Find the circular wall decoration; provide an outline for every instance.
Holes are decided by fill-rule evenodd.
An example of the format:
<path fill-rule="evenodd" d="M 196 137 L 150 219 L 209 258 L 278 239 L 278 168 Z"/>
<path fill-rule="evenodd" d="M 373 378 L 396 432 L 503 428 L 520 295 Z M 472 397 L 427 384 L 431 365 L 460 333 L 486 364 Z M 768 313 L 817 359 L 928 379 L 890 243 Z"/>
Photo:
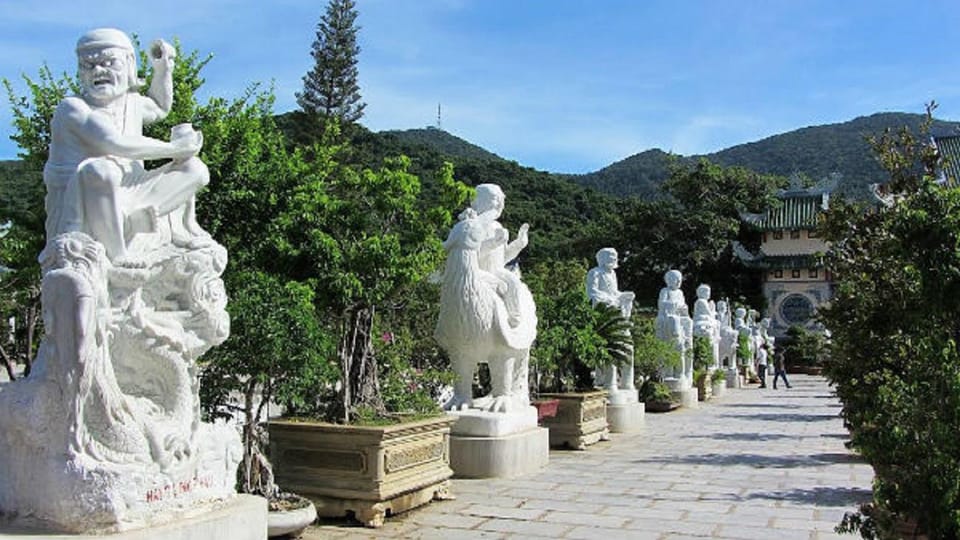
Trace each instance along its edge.
<path fill-rule="evenodd" d="M 783 320 L 789 324 L 795 324 L 800 325 L 808 322 L 813 316 L 814 312 L 814 308 L 813 304 L 807 296 L 800 294 L 790 294 L 783 299 L 780 304 L 780 315 Z"/>

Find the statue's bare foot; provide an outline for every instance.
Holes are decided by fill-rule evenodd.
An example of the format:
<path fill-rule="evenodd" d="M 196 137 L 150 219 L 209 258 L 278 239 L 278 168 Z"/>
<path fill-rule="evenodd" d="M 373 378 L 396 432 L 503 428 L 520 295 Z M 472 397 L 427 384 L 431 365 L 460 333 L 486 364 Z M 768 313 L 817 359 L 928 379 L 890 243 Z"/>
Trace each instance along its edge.
<path fill-rule="evenodd" d="M 498 412 L 502 413 L 511 412 L 515 409 L 515 404 L 513 399 L 508 396 L 499 396 L 493 398 L 490 404 L 485 407 L 485 410 L 492 412 Z"/>
<path fill-rule="evenodd" d="M 443 409 L 450 411 L 464 411 L 470 409 L 472 405 L 472 398 L 461 396 L 455 394 L 452 398 L 445 403 Z"/>

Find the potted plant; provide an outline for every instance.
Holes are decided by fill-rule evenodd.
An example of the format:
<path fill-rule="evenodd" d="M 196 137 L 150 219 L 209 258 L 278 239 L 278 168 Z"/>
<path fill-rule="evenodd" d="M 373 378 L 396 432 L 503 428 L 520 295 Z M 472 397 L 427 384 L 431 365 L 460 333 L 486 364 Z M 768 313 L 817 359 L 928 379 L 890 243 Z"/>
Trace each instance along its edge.
<path fill-rule="evenodd" d="M 790 370 L 813 375 L 820 375 L 822 368 L 822 362 L 826 346 L 826 340 L 821 332 L 812 331 L 797 325 L 793 325 L 788 328 L 786 335 L 785 359 L 792 369 Z"/>
<path fill-rule="evenodd" d="M 581 450 L 592 444 L 608 438 L 609 432 L 606 415 L 606 391 L 595 388 L 595 372 L 608 364 L 622 345 L 622 333 L 618 339 L 616 335 L 624 326 L 618 310 L 610 308 L 619 319 L 615 319 L 608 310 L 592 308 L 587 298 L 582 282 L 585 271 L 582 264 L 575 262 L 558 262 L 537 265 L 524 276 L 537 302 L 538 318 L 538 338 L 531 352 L 531 387 L 537 388 L 539 399 L 558 399 L 557 415 L 543 419 L 542 425 L 550 430 L 550 445 L 556 447 L 564 447 Z"/>
<path fill-rule="evenodd" d="M 725 393 L 727 384 L 726 370 L 722 369 L 715 369 L 711 374 L 712 396 L 719 397 Z"/>
<path fill-rule="evenodd" d="M 640 398 L 645 404 L 646 412 L 668 412 L 680 407 L 669 387 L 665 383 L 651 379 L 643 383 L 640 389 Z"/>
<path fill-rule="evenodd" d="M 709 339 L 705 336 L 693 336 L 693 381 L 697 389 L 699 401 L 705 401 L 711 397 L 712 389 L 712 381 L 710 371 L 709 371 L 712 364 L 712 348 Z"/>
<path fill-rule="evenodd" d="M 226 342 L 206 355 L 207 362 L 202 372 L 200 392 L 202 408 L 208 418 L 238 419 L 242 424 L 243 455 L 238 472 L 238 491 L 261 496 L 268 500 L 268 536 L 296 535 L 316 519 L 316 509 L 309 499 L 293 493 L 280 491 L 274 480 L 273 469 L 265 454 L 265 434 L 263 425 L 270 402 L 287 400 L 299 393 L 298 385 L 324 378 L 324 355 L 332 342 L 319 325 L 312 301 L 312 289 L 296 283 L 284 283 L 281 278 L 258 271 L 245 271 L 226 275 L 231 297 L 228 309 L 231 314 L 231 336 Z"/>
<path fill-rule="evenodd" d="M 675 368 L 681 365 L 680 353 L 672 344 L 656 338 L 655 327 L 656 312 L 651 310 L 635 309 L 633 316 L 633 335 L 636 381 L 640 388 L 640 400 L 644 403 L 646 412 L 667 412 L 680 407 L 669 387 L 660 380 L 664 367 Z"/>
<path fill-rule="evenodd" d="M 336 517 L 351 514 L 367 526 L 379 527 L 388 513 L 395 514 L 437 498 L 449 498 L 449 430 L 454 421 L 435 406 L 409 414 L 397 407 L 430 393 L 428 388 L 406 388 L 402 385 L 419 382 L 428 375 L 408 358 L 390 352 L 400 338 L 425 343 L 431 340 L 433 322 L 422 305 L 411 305 L 418 288 L 443 262 L 441 236 L 453 222 L 452 209 L 462 207 L 470 189 L 453 179 L 452 165 L 445 165 L 432 179 L 428 198 L 418 177 L 408 172 L 410 161 L 406 157 L 388 158 L 377 171 L 341 161 L 339 156 L 355 157 L 341 138 L 334 122 L 329 122 L 322 141 L 304 150 L 312 159 L 298 164 L 279 198 L 281 202 L 269 227 L 271 237 L 264 263 L 313 287 L 316 309 L 328 323 L 334 340 L 336 376 L 298 395 L 298 401 L 269 423 L 270 448 L 278 485 L 310 496 L 321 516 Z M 436 304 L 439 290 L 422 285 L 433 297 L 426 305 Z M 433 359 L 440 365 L 443 359 L 434 346 Z"/>

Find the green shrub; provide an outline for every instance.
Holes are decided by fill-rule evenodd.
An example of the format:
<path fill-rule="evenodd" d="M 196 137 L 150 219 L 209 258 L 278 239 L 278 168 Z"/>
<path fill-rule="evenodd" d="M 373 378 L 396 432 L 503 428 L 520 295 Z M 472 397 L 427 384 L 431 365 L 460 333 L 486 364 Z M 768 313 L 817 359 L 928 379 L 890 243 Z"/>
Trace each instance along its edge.
<path fill-rule="evenodd" d="M 651 380 L 647 380 L 640 386 L 640 400 L 646 403 L 670 403 L 674 402 L 673 394 L 667 385 L 661 382 Z"/>
<path fill-rule="evenodd" d="M 705 370 L 713 365 L 713 350 L 709 338 L 705 336 L 693 336 L 693 364 L 694 370 L 701 369 Z"/>
<path fill-rule="evenodd" d="M 662 368 L 675 369 L 681 365 L 680 353 L 673 344 L 656 338 L 655 329 L 655 314 L 635 311 L 633 315 L 633 327 L 632 331 L 634 350 L 634 361 L 636 382 L 639 386 L 650 380 L 659 381 Z"/>
<path fill-rule="evenodd" d="M 866 538 L 899 538 L 898 524 L 908 523 L 930 538 L 960 538 L 960 354 L 956 348 L 960 328 L 960 190 L 938 186 L 928 172 L 935 170 L 938 157 L 923 137 L 917 138 L 905 131 L 894 137 L 888 133 L 874 143 L 882 163 L 892 172 L 888 189 L 898 197 L 887 207 L 867 212 L 851 205 L 833 204 L 822 230 L 832 246 L 826 262 L 836 277 L 836 293 L 830 307 L 821 310 L 823 320 L 832 333 L 831 356 L 824 361 L 824 370 L 842 403 L 842 415 L 851 433 L 850 445 L 875 469 L 873 501 L 845 519 L 839 530 L 858 531 Z"/>

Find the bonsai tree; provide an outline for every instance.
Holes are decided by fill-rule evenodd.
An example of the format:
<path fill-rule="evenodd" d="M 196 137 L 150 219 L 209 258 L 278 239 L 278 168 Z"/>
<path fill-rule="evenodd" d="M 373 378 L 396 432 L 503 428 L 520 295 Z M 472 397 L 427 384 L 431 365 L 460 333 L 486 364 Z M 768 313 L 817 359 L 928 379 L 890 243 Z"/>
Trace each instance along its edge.
<path fill-rule="evenodd" d="M 314 386 L 333 379 L 333 366 L 326 361 L 333 348 L 333 339 L 320 325 L 314 306 L 312 288 L 261 272 L 244 271 L 228 275 L 231 298 L 228 309 L 231 315 L 231 336 L 226 342 L 208 353 L 201 377 L 201 403 L 207 416 L 213 418 L 234 418 L 238 416 L 242 419 L 243 458 L 238 473 L 238 489 L 242 492 L 260 495 L 274 502 L 281 497 L 273 480 L 272 470 L 263 450 L 265 435 L 261 426 L 266 419 L 266 409 L 273 400 L 285 404 L 288 410 L 296 410 L 306 405 L 300 402 L 304 387 Z"/>
<path fill-rule="evenodd" d="M 382 396 L 374 333 L 378 309 L 401 303 L 413 286 L 422 281 L 442 263 L 441 236 L 452 223 L 453 211 L 462 207 L 469 194 L 469 188 L 453 179 L 453 167 L 447 163 L 433 178 L 429 196 L 424 193 L 420 179 L 409 172 L 410 162 L 406 157 L 388 158 L 377 171 L 343 162 L 338 157 L 349 154 L 346 143 L 335 143 L 339 138 L 336 124 L 330 122 L 325 139 L 306 150 L 311 159 L 303 159 L 299 174 L 291 178 L 281 199 L 282 204 L 270 225 L 272 252 L 268 254 L 273 268 L 314 287 L 317 309 L 331 320 L 337 337 L 336 356 L 340 371 L 338 400 L 335 407 L 321 409 L 324 419 L 348 423 L 358 414 L 380 416 L 388 412 Z"/>

